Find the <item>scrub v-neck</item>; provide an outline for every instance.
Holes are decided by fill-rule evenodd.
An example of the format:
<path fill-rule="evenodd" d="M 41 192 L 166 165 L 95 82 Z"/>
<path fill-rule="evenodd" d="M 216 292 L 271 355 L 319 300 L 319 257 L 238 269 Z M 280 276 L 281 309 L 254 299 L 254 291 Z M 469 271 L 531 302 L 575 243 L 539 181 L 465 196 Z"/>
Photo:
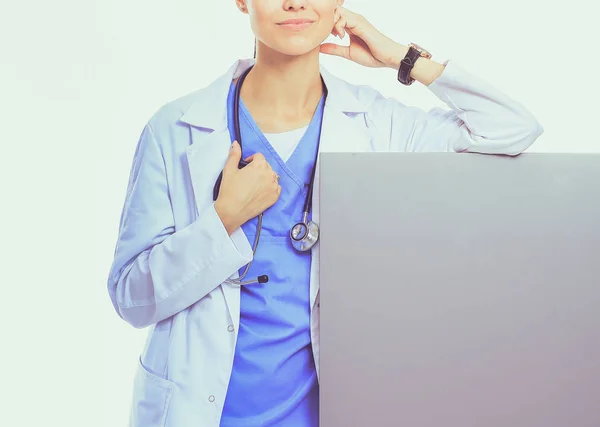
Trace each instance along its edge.
<path fill-rule="evenodd" d="M 262 132 L 253 118 L 249 110 L 240 97 L 240 120 L 245 120 L 247 125 L 255 134 L 264 146 L 270 152 L 272 156 L 277 162 L 282 170 L 297 184 L 300 189 L 304 189 L 309 183 L 304 181 L 299 177 L 303 168 L 298 162 L 299 152 L 305 148 L 305 141 L 308 135 L 310 135 L 314 127 L 321 125 L 319 110 L 324 99 L 324 95 L 322 95 L 305 132 L 289 157 L 287 161 L 284 161 Z"/>

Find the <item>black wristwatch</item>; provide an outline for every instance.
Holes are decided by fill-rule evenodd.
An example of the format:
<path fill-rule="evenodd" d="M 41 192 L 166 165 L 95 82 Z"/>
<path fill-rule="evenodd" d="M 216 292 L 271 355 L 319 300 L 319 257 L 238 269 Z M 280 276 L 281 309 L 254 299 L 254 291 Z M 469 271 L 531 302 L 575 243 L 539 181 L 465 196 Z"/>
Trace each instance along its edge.
<path fill-rule="evenodd" d="M 416 62 L 420 57 L 424 57 L 431 60 L 432 55 L 428 51 L 414 43 L 409 43 L 409 49 L 403 60 L 401 61 L 400 66 L 398 72 L 398 81 L 407 86 L 411 85 L 415 79 L 410 77 L 411 72 Z"/>

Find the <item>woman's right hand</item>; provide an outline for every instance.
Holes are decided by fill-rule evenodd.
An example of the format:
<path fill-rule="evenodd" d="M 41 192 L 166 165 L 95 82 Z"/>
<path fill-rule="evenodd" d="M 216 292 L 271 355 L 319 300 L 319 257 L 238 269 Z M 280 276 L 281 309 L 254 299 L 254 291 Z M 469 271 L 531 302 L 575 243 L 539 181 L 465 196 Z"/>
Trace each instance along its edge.
<path fill-rule="evenodd" d="M 229 235 L 248 220 L 257 216 L 276 203 L 281 193 L 281 189 L 277 175 L 261 153 L 257 153 L 245 159 L 249 164 L 241 169 L 237 169 L 242 155 L 240 145 L 234 140 L 224 168 L 219 194 L 214 206 Z"/>

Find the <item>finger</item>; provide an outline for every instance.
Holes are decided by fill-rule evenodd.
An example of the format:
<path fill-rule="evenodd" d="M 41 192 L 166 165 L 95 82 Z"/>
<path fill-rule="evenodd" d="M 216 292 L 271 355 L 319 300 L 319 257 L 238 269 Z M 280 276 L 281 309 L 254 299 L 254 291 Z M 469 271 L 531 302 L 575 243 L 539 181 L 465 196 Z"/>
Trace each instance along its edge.
<path fill-rule="evenodd" d="M 360 36 L 366 20 L 363 16 L 355 13 L 343 7 L 339 7 L 340 21 L 344 19 L 344 31 L 347 32 L 358 35 Z"/>
<path fill-rule="evenodd" d="M 337 56 L 349 59 L 349 46 L 343 46 L 332 43 L 323 43 L 320 47 L 320 52 L 326 54 Z"/>
<path fill-rule="evenodd" d="M 232 171 L 237 170 L 238 166 L 241 156 L 241 148 L 238 142 L 234 141 L 232 145 L 227 159 L 224 168 L 224 174 Z"/>
<path fill-rule="evenodd" d="M 338 12 L 340 18 L 342 17 L 347 19 L 348 21 L 353 22 L 358 21 L 362 16 L 342 6 L 341 6 L 337 8 L 337 12 Z"/>
<path fill-rule="evenodd" d="M 331 32 L 331 35 L 335 37 L 339 37 L 339 36 L 336 30 L 335 24 L 335 22 Z"/>
<path fill-rule="evenodd" d="M 335 25 L 336 32 L 339 34 L 341 40 L 344 38 L 346 33 L 345 28 L 347 24 L 347 20 L 343 17 L 339 19 Z"/>
<path fill-rule="evenodd" d="M 340 36 L 337 31 L 336 26 L 337 23 L 340 18 L 340 13 L 337 7 L 334 13 L 333 25 L 331 33 L 335 38 L 335 36 L 340 37 Z"/>
<path fill-rule="evenodd" d="M 259 164 L 264 158 L 264 157 L 261 152 L 257 152 L 245 158 L 244 161 L 249 162 L 251 162 L 255 164 Z"/>

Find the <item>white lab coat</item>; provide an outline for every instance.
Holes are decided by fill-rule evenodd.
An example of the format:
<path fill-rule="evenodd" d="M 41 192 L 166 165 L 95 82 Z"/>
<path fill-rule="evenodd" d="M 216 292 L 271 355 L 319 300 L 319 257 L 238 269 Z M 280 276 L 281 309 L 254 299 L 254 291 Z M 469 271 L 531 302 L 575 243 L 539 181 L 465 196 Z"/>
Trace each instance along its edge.
<path fill-rule="evenodd" d="M 226 160 L 231 142 L 227 125 L 226 100 L 231 80 L 250 66 L 253 60 L 237 61 L 221 76 L 207 87 L 165 105 L 148 121 L 137 145 L 121 219 L 114 260 L 108 279 L 109 294 L 117 312 L 125 321 L 138 328 L 151 325 L 135 378 L 131 422 L 134 427 L 180 427 L 191 426 L 218 427 L 231 371 L 240 316 L 240 288 L 223 282 L 251 260 L 253 248 L 240 227 L 229 237 L 213 207 L 212 192 L 214 183 Z M 516 155 L 528 148 L 544 130 L 528 110 L 489 84 L 466 71 L 453 61 L 446 61 L 445 72 L 428 88 L 450 108 L 435 108 L 427 112 L 384 97 L 371 87 L 353 85 L 333 76 L 322 67 L 321 72 L 329 93 L 324 113 L 320 152 L 360 152 L 383 151 L 422 152 L 469 152 Z M 313 250 L 310 287 L 311 332 L 315 362 L 319 366 L 319 244 Z M 313 199 L 313 219 L 319 222 L 319 175 L 317 171 Z"/>

